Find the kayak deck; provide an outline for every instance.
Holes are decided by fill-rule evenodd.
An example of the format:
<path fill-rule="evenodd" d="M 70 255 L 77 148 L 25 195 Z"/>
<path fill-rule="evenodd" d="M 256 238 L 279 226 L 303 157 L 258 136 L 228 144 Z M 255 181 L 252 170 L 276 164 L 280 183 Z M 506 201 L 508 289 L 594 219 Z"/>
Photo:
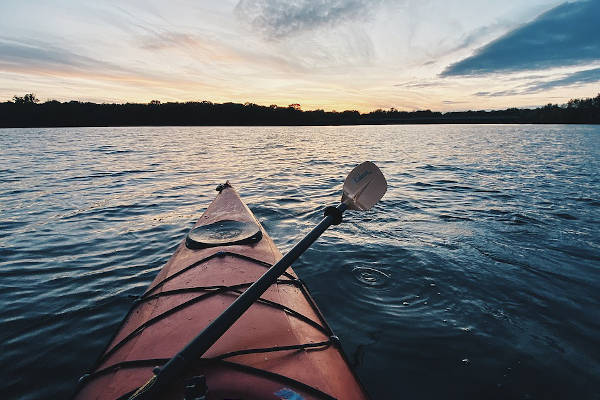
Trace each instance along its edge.
<path fill-rule="evenodd" d="M 98 360 L 95 368 L 81 381 L 75 399 L 113 399 L 126 398 L 152 376 L 153 367 L 164 364 L 188 343 L 282 256 L 267 233 L 231 186 L 226 184 L 192 229 L 227 220 L 255 224 L 260 230 L 257 241 L 190 249 L 184 240 L 145 292 L 136 302 Z M 208 390 L 206 399 L 366 399 L 366 395 L 350 368 L 335 337 L 305 287 L 290 267 L 206 353 L 191 366 L 185 376 L 170 386 L 170 398 L 183 399 L 186 378 L 204 375 Z"/>

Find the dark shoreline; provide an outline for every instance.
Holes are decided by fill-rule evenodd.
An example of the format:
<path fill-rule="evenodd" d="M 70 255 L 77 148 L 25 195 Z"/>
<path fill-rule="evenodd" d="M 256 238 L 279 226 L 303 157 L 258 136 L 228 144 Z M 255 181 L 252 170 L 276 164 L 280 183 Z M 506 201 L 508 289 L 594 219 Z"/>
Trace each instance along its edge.
<path fill-rule="evenodd" d="M 600 94 L 594 98 L 574 99 L 563 105 L 551 104 L 534 109 L 523 109 L 513 108 L 491 111 L 435 112 L 429 110 L 408 112 L 395 110 L 379 110 L 362 114 L 357 111 L 329 112 L 322 110 L 302 111 L 297 104 L 288 107 L 264 106 L 254 104 L 195 102 L 161 104 L 155 101 L 148 104 L 107 104 L 85 103 L 74 101 L 66 102 L 50 101 L 40 104 L 15 97 L 17 101 L 0 103 L 0 128 L 54 127 L 115 126 L 278 126 L 377 125 L 440 124 L 600 124 Z"/>

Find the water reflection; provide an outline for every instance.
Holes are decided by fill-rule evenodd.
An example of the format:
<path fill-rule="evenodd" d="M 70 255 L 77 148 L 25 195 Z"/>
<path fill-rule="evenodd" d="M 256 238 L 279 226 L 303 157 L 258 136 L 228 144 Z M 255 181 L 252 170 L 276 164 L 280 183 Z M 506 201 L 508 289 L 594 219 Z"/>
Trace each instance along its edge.
<path fill-rule="evenodd" d="M 345 174 L 361 160 L 373 160 L 383 169 L 390 187 L 382 202 L 366 213 L 346 215 L 344 223 L 327 232 L 294 266 L 340 338 L 373 398 L 525 398 L 593 398 L 590 390 L 598 386 L 599 361 L 591 353 L 600 332 L 595 318 L 600 288 L 600 239 L 597 227 L 600 159 L 600 131 L 595 126 L 438 126 L 89 128 L 0 130 L 0 339 L 4 345 L 0 361 L 10 367 L 0 386 L 8 398 L 58 398 L 67 396 L 80 374 L 92 363 L 130 304 L 130 296 L 140 295 L 213 197 L 215 185 L 230 179 L 283 252 L 287 250 L 321 218 L 323 206 L 337 202 Z"/>

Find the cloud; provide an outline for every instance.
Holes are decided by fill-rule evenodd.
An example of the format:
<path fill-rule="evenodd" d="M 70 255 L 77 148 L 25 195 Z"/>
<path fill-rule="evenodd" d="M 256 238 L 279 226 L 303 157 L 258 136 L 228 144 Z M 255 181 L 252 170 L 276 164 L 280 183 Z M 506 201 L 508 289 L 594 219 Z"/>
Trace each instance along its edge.
<path fill-rule="evenodd" d="M 483 91 L 477 92 L 473 94 L 474 96 L 481 97 L 494 97 L 511 96 L 520 94 L 522 93 L 517 90 L 506 90 L 502 91 L 494 92 Z"/>
<path fill-rule="evenodd" d="M 78 68 L 87 67 L 101 63 L 100 61 L 74 53 L 68 50 L 55 47 L 45 43 L 37 42 L 25 42 L 4 38 L 0 38 L 0 68 L 22 67 L 20 68 L 40 67 L 49 68 L 47 67 Z"/>
<path fill-rule="evenodd" d="M 600 60 L 600 35 L 598 31 L 598 24 L 600 13 L 600 0 L 587 0 L 570 3 L 565 3 L 554 8 L 541 15 L 533 21 L 512 31 L 496 40 L 477 50 L 474 55 L 449 66 L 442 72 L 441 76 L 479 75 L 501 72 L 512 72 L 582 64 Z"/>
<path fill-rule="evenodd" d="M 203 42 L 202 41 L 190 34 L 177 32 L 166 32 L 162 33 L 157 33 L 150 35 L 145 35 L 140 38 L 141 48 L 147 50 L 161 50 L 176 47 L 196 47 Z"/>
<path fill-rule="evenodd" d="M 427 81 L 429 82 L 413 82 L 394 84 L 393 86 L 397 87 L 408 88 L 418 88 L 416 89 L 424 88 L 441 86 L 440 82 L 433 82 Z"/>
<path fill-rule="evenodd" d="M 475 96 L 484 97 L 496 97 L 517 95 L 532 94 L 560 87 L 579 85 L 583 85 L 591 83 L 600 82 L 600 68 L 594 68 L 571 73 L 561 78 L 547 81 L 535 81 L 521 86 L 520 88 L 495 92 L 487 92 L 485 91 L 474 93 Z"/>
<path fill-rule="evenodd" d="M 419 89 L 432 87 L 436 87 L 440 88 L 449 86 L 447 81 L 438 79 L 434 80 L 428 79 L 423 80 L 416 80 L 404 82 L 403 83 L 393 84 L 394 87 L 399 87 L 409 89 Z"/>
<path fill-rule="evenodd" d="M 385 0 L 295 0 L 291 1 L 283 0 L 240 0 L 235 8 L 235 12 L 238 17 L 266 35 L 273 38 L 289 36 L 289 35 L 349 20 L 362 19 L 369 16 L 374 8 L 381 4 Z"/>
<path fill-rule="evenodd" d="M 572 73 L 563 78 L 544 82 L 537 82 L 530 85 L 525 92 L 529 93 L 533 93 L 564 86 L 582 85 L 596 82 L 600 82 L 600 68 L 595 68 Z"/>
<path fill-rule="evenodd" d="M 467 103 L 464 101 L 457 101 L 446 100 L 442 101 L 442 103 L 447 105 L 462 104 Z"/>
<path fill-rule="evenodd" d="M 166 79 L 155 74 L 128 68 L 78 54 L 68 49 L 62 48 L 40 41 L 21 41 L 10 38 L 0 38 L 0 71 L 31 76 L 46 76 L 92 80 L 92 81 L 145 86 L 184 86 L 190 83 L 180 79 L 172 78 Z"/>

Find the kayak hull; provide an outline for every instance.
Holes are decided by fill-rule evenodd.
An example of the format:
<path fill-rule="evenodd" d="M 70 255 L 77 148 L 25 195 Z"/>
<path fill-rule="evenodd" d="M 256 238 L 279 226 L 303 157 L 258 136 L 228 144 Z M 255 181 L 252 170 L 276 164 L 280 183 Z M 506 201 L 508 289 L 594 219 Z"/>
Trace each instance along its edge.
<path fill-rule="evenodd" d="M 227 220 L 255 224 L 261 232 L 256 242 L 191 249 L 184 240 L 144 293 L 136 302 L 87 377 L 81 381 L 75 399 L 113 399 L 126 398 L 153 376 L 152 368 L 163 364 L 184 347 L 282 256 L 269 236 L 233 188 L 226 185 L 192 229 Z M 366 399 L 366 394 L 349 366 L 337 341 L 305 287 L 290 267 L 201 358 L 192 362 L 188 371 L 170 386 L 168 398 L 182 399 L 186 380 L 195 376 L 205 376 L 207 389 L 207 399 Z"/>

